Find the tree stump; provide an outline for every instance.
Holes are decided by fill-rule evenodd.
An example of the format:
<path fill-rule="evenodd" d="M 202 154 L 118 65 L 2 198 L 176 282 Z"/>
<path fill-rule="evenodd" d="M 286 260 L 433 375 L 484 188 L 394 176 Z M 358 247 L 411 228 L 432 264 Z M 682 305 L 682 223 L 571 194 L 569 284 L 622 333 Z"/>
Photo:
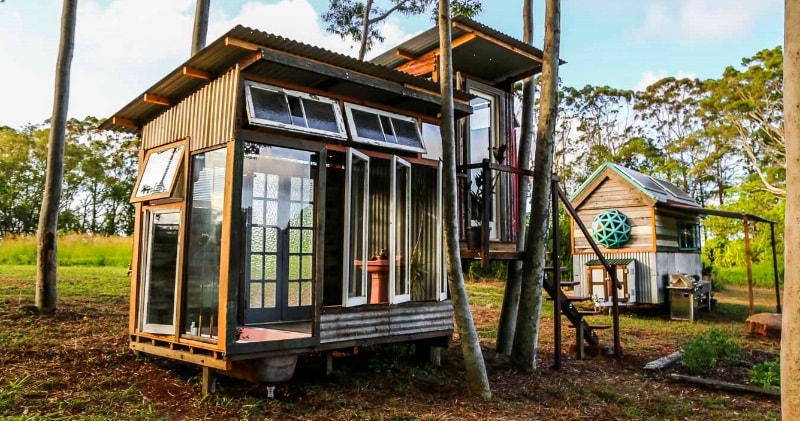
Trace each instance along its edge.
<path fill-rule="evenodd" d="M 749 317 L 745 323 L 745 329 L 747 333 L 767 337 L 780 338 L 781 334 L 781 314 L 771 313 L 760 313 Z"/>

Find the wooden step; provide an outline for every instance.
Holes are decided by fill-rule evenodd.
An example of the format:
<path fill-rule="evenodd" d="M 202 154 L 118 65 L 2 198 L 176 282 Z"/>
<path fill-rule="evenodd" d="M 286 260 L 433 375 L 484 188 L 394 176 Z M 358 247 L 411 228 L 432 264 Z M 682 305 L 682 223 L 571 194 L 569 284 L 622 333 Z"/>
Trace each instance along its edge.
<path fill-rule="evenodd" d="M 548 272 L 552 272 L 553 271 L 553 267 L 549 266 L 547 266 L 543 269 Z M 569 268 L 561 266 L 563 267 L 560 267 L 560 271 L 563 272 L 567 272 Z"/>
<path fill-rule="evenodd" d="M 582 282 L 578 281 L 572 281 L 570 282 L 560 282 L 560 286 L 563 287 L 573 287 L 578 285 Z"/>
<path fill-rule="evenodd" d="M 577 313 L 583 316 L 588 316 L 601 314 L 603 313 L 602 311 L 588 310 L 578 310 Z"/>

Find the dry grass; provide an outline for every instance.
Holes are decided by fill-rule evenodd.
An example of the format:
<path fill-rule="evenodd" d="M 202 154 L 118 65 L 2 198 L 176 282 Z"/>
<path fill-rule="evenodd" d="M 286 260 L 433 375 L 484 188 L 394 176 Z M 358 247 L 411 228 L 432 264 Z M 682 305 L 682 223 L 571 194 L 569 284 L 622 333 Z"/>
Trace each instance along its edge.
<path fill-rule="evenodd" d="M 83 274 L 78 270 L 61 275 L 61 308 L 55 317 L 42 316 L 30 311 L 33 293 L 33 269 L 0 266 L 0 378 L 0 416 L 9 418 L 184 419 L 518 419 L 523 420 L 631 419 L 779 419 L 779 402 L 765 397 L 729 394 L 670 382 L 660 376 L 647 376 L 641 369 L 646 362 L 675 350 L 683 339 L 720 323 L 733 329 L 742 329 L 741 310 L 748 307 L 740 289 L 731 288 L 718 295 L 721 311 L 702 316 L 697 323 L 671 322 L 662 314 L 647 315 L 625 314 L 622 319 L 623 359 L 598 356 L 579 362 L 567 356 L 560 371 L 549 369 L 553 359 L 552 309 L 546 305 L 540 345 L 539 369 L 530 375 L 511 370 L 508 358 L 493 353 L 502 283 L 487 281 L 469 284 L 476 323 L 480 331 L 494 396 L 488 403 L 471 398 L 464 393 L 464 371 L 457 341 L 446 353 L 442 368 L 416 364 L 405 346 L 374 347 L 353 357 L 337 358 L 332 376 L 321 376 L 321 358 L 313 355 L 304 358 L 293 382 L 278 387 L 276 400 L 266 400 L 266 388 L 222 377 L 219 395 L 201 397 L 199 368 L 157 358 L 136 358 L 126 347 L 128 281 L 122 269 L 102 268 Z M 777 350 L 776 341 L 742 338 L 747 348 Z M 603 342 L 610 343 L 611 331 L 600 333 Z M 769 291 L 755 295 L 759 301 L 769 299 Z"/>

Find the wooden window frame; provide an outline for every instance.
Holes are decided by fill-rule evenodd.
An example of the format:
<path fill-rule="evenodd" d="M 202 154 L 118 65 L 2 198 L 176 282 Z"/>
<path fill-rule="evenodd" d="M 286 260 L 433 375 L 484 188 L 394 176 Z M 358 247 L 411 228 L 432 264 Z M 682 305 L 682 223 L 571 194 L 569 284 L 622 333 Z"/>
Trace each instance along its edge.
<path fill-rule="evenodd" d="M 139 168 L 139 173 L 131 195 L 130 202 L 135 203 L 172 197 L 181 174 L 181 170 L 188 145 L 187 138 L 164 145 L 148 150 Z M 173 178 L 168 189 L 164 192 L 149 194 L 138 196 L 138 191 L 143 178 L 152 155 L 163 151 L 177 148 L 183 148 L 177 155 L 178 162 L 176 163 Z"/>
<path fill-rule="evenodd" d="M 345 113 L 352 140 L 356 142 L 389 148 L 396 150 L 414 152 L 424 154 L 426 151 L 424 140 L 420 131 L 419 121 L 417 118 L 361 105 L 345 102 L 344 105 Z M 357 132 L 357 128 L 353 119 L 352 110 L 356 110 L 389 118 L 390 119 L 396 119 L 413 123 L 421 146 L 420 148 L 393 143 L 358 136 Z M 379 117 L 379 122 L 383 129 L 383 125 Z M 393 126 L 391 131 L 396 134 Z"/>
<path fill-rule="evenodd" d="M 276 128 L 296 133 L 310 133 L 321 136 L 343 140 L 347 139 L 347 136 L 341 111 L 338 101 L 327 97 L 258 82 L 250 80 L 244 81 L 245 93 L 245 99 L 248 121 L 253 125 Z M 263 119 L 256 117 L 251 92 L 252 88 L 283 94 L 287 102 L 287 110 L 289 109 L 288 96 L 320 102 L 332 105 L 336 121 L 338 132 L 334 132 L 282 123 L 270 120 Z M 304 119 L 307 125 L 307 117 L 303 108 L 303 113 Z"/>
<path fill-rule="evenodd" d="M 684 251 L 699 251 L 701 248 L 701 244 L 700 225 L 697 221 L 679 220 L 678 223 L 678 241 L 677 241 L 679 250 Z M 689 229 L 691 233 L 692 245 L 689 246 L 682 244 L 682 233 L 684 229 Z"/>

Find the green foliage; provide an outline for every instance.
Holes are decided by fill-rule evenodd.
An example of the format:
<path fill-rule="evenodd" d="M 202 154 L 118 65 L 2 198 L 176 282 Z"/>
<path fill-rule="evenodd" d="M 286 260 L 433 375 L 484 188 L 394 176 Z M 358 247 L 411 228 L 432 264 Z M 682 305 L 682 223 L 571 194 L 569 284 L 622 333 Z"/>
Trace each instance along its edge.
<path fill-rule="evenodd" d="M 738 338 L 734 337 L 730 331 L 717 327 L 713 327 L 689 340 L 683 344 L 683 356 L 681 360 L 681 365 L 687 368 L 691 373 L 696 374 L 706 373 L 713 369 L 720 361 L 733 361 L 738 357 L 741 350 L 741 343 Z"/>
<path fill-rule="evenodd" d="M 780 389 L 780 360 L 778 359 L 757 364 L 753 368 L 750 373 L 752 377 L 750 383 L 754 384 L 766 389 Z"/>
<path fill-rule="evenodd" d="M 741 266 L 735 267 L 716 267 L 712 273 L 712 279 L 716 288 L 717 285 L 747 285 L 747 278 L 746 267 Z M 774 282 L 773 267 L 771 262 L 762 262 L 751 266 L 752 272 L 753 284 L 758 287 L 767 288 L 774 288 Z M 782 258 L 778 259 L 778 273 L 781 286 L 784 272 L 784 262 Z"/>
<path fill-rule="evenodd" d="M 73 234 L 58 237 L 58 266 L 103 266 L 126 267 L 131 263 L 132 246 L 130 237 L 109 237 Z M 34 265 L 36 261 L 36 239 L 31 235 L 0 239 L 0 265 Z"/>

